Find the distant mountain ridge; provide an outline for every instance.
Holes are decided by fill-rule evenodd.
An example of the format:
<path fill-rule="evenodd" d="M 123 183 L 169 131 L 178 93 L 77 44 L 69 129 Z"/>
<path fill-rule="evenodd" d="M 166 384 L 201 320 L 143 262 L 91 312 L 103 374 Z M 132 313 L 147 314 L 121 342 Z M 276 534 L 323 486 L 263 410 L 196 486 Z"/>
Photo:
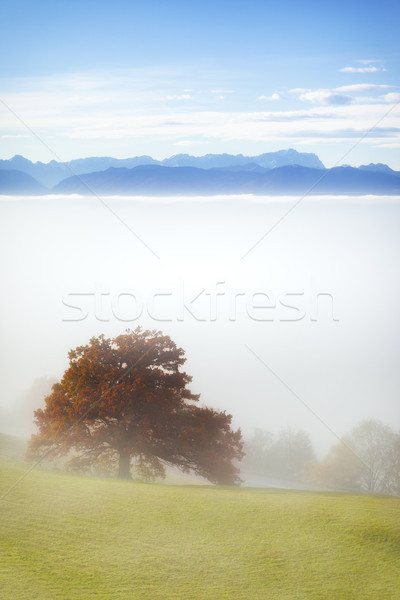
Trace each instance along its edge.
<path fill-rule="evenodd" d="M 320 169 L 325 169 L 324 165 L 316 155 L 312 153 L 300 153 L 293 149 L 287 149 L 263 154 L 255 156 L 251 156 L 223 154 L 208 154 L 203 156 L 197 157 L 185 154 L 179 154 L 163 160 L 160 164 L 171 167 L 187 166 L 200 168 L 204 169 L 245 166 L 251 164 L 255 164 L 266 169 L 273 169 L 278 167 L 296 164 L 302 166 Z"/>
<path fill-rule="evenodd" d="M 315 155 L 288 150 L 251 157 L 240 155 L 233 156 L 226 154 L 197 157 L 181 154 L 158 162 L 148 156 L 136 157 L 131 159 L 93 158 L 81 159 L 67 163 L 33 163 L 18 155 L 8 161 L 0 161 L 0 194 L 17 195 L 67 194 L 138 195 L 189 195 L 244 194 L 266 195 L 299 194 L 349 194 L 400 195 L 400 173 L 382 164 L 363 165 L 359 167 L 342 166 L 326 169 Z M 35 168 L 48 177 L 50 170 L 53 177 L 68 174 L 52 188 L 46 188 L 25 171 L 35 172 Z M 296 160 L 317 165 L 312 167 L 291 162 Z M 7 165 L 18 166 L 26 171 L 8 168 Z M 100 165 L 100 170 L 81 172 L 85 169 L 93 169 Z M 290 162 L 280 166 L 273 166 L 280 162 Z M 190 163 L 202 164 L 203 168 Z"/>
<path fill-rule="evenodd" d="M 399 172 L 397 172 L 390 168 L 388 165 L 380 163 L 371 163 L 368 165 L 362 165 L 358 167 L 359 169 L 369 171 L 382 172 L 391 174 L 395 174 L 399 175 Z"/>
<path fill-rule="evenodd" d="M 118 159 L 110 157 L 92 157 L 74 160 L 67 162 L 58 162 L 53 160 L 48 163 L 37 162 L 33 163 L 22 156 L 17 155 L 8 160 L 0 160 L 0 170 L 17 170 L 23 172 L 32 177 L 43 186 L 51 188 L 61 181 L 74 175 L 80 175 L 93 172 L 104 171 L 111 167 L 118 168 L 132 168 L 145 165 L 157 165 L 173 167 L 195 167 L 205 169 L 224 167 L 242 167 L 249 164 L 254 164 L 268 169 L 295 164 L 312 168 L 324 168 L 323 164 L 314 153 L 300 153 L 293 149 L 276 151 L 255 156 L 251 156 L 223 154 L 209 154 L 198 157 L 186 154 L 178 154 L 160 161 L 147 155 L 124 159 Z"/>
<path fill-rule="evenodd" d="M 152 164 L 158 164 L 158 162 L 147 156 L 143 156 L 127 159 L 117 159 L 109 157 L 92 157 L 74 160 L 67 162 L 58 162 L 53 160 L 48 163 L 38 162 L 34 163 L 19 155 L 17 155 L 8 160 L 0 160 L 0 170 L 7 170 L 11 169 L 20 171 L 34 178 L 38 182 L 47 188 L 51 188 L 64 179 L 76 175 L 105 170 L 111 167 L 123 167 L 132 168 L 139 165 Z"/>
<path fill-rule="evenodd" d="M 107 195 L 193 195 L 242 194 L 272 195 L 293 194 L 400 194 L 400 176 L 382 172 L 362 170 L 351 167 L 336 167 L 332 169 L 318 169 L 294 165 L 290 165 L 273 169 L 237 169 L 220 168 L 202 169 L 191 167 L 169 167 L 157 165 L 144 165 L 132 169 L 120 168 L 111 168 L 101 172 L 90 173 L 65 179 L 54 187 L 53 192 L 63 194 L 78 194 L 89 195 L 93 193 Z"/>

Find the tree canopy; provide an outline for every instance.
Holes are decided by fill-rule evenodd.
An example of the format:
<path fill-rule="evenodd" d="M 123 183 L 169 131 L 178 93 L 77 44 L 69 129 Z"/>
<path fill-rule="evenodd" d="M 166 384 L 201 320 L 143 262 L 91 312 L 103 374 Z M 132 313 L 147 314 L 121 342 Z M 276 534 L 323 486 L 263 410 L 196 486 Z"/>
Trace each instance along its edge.
<path fill-rule="evenodd" d="M 30 439 L 27 457 L 32 460 L 39 459 L 49 452 L 54 456 L 68 456 L 68 467 L 85 470 L 98 464 L 117 469 L 119 478 L 129 478 L 132 463 L 140 477 L 147 478 L 165 475 L 165 465 L 175 465 L 185 472 L 193 472 L 215 483 L 232 484 L 239 482 L 239 471 L 234 462 L 243 457 L 241 432 L 231 430 L 231 414 L 198 405 L 199 395 L 193 394 L 188 387 L 192 378 L 180 369 L 185 361 L 184 352 L 169 337 L 156 330 L 150 331 L 139 328 L 109 340 L 103 335 L 92 338 L 89 343 L 69 352 L 69 365 L 60 382 L 55 384 L 45 401 L 45 408 L 35 411 L 35 421 L 39 432 Z"/>

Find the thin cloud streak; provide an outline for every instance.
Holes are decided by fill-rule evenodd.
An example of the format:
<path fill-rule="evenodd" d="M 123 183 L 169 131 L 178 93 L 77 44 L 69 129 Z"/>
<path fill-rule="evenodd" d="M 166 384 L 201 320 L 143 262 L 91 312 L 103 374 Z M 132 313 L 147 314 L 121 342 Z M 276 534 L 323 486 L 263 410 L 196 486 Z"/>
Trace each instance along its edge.
<path fill-rule="evenodd" d="M 354 102 L 354 100 L 352 97 L 341 94 L 336 93 L 328 90 L 318 90 L 316 91 L 303 93 L 299 95 L 301 101 L 309 101 L 316 104 L 326 105 L 339 106 L 350 104 Z"/>
<path fill-rule="evenodd" d="M 356 84 L 340 86 L 335 88 L 335 91 L 340 92 L 356 92 L 371 91 L 394 88 L 394 86 L 383 84 L 359 83 L 361 84 Z"/>
<path fill-rule="evenodd" d="M 168 116 L 160 115 L 149 117 L 111 117 L 106 114 L 93 115 L 92 120 L 83 118 L 78 121 L 64 119 L 62 125 L 55 119 L 51 120 L 41 119 L 37 122 L 33 121 L 35 129 L 39 130 L 42 136 L 48 139 L 53 127 L 57 127 L 58 140 L 140 140 L 167 140 L 174 145 L 193 146 L 201 142 L 210 143 L 211 141 L 234 140 L 254 142 L 276 141 L 283 145 L 295 143 L 306 144 L 315 141 L 337 143 L 348 142 L 356 139 L 370 124 L 383 107 L 387 107 L 388 103 L 380 105 L 365 105 L 338 107 L 333 115 L 331 111 L 332 107 L 322 107 L 308 114 L 234 113 L 236 114 L 222 112 L 185 114 L 175 115 L 173 122 Z M 399 139 L 400 125 L 399 114 L 391 114 L 386 123 L 386 127 L 375 130 L 374 137 L 386 144 L 397 144 Z M 371 137 L 367 143 L 371 144 Z"/>
<path fill-rule="evenodd" d="M 388 70 L 385 68 L 380 66 L 370 65 L 369 66 L 361 67 L 357 67 L 347 66 L 338 70 L 341 72 L 348 73 L 368 73 L 385 72 Z"/>
<path fill-rule="evenodd" d="M 257 98 L 257 100 L 263 101 L 262 100 L 272 101 L 276 101 L 281 100 L 281 97 L 279 93 L 273 93 L 273 94 L 269 96 L 262 95 Z"/>

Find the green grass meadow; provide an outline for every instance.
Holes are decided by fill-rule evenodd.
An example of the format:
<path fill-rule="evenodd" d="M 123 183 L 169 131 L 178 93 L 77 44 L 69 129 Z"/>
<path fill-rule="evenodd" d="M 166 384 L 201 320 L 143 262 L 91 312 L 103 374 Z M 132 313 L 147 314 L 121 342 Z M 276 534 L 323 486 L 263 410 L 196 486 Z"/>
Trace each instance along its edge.
<path fill-rule="evenodd" d="M 14 487 L 0 505 L 0 600 L 136 600 L 240 599 L 247 600 L 325 600 L 389 600 L 400 599 L 400 500 L 396 498 L 327 493 L 231 488 L 208 486 L 144 484 L 83 477 L 36 469 Z M 0 458 L 0 495 L 4 494 L 27 470 L 27 466 L 9 458 Z"/>

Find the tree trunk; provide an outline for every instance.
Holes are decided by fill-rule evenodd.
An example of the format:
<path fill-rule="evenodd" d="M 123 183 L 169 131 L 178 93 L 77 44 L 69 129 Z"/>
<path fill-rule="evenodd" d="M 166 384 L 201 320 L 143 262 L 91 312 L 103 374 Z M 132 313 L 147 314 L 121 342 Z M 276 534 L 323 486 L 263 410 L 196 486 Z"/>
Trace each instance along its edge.
<path fill-rule="evenodd" d="M 119 460 L 119 465 L 118 478 L 123 479 L 131 479 L 130 468 L 130 455 L 124 451 L 120 451 Z"/>

